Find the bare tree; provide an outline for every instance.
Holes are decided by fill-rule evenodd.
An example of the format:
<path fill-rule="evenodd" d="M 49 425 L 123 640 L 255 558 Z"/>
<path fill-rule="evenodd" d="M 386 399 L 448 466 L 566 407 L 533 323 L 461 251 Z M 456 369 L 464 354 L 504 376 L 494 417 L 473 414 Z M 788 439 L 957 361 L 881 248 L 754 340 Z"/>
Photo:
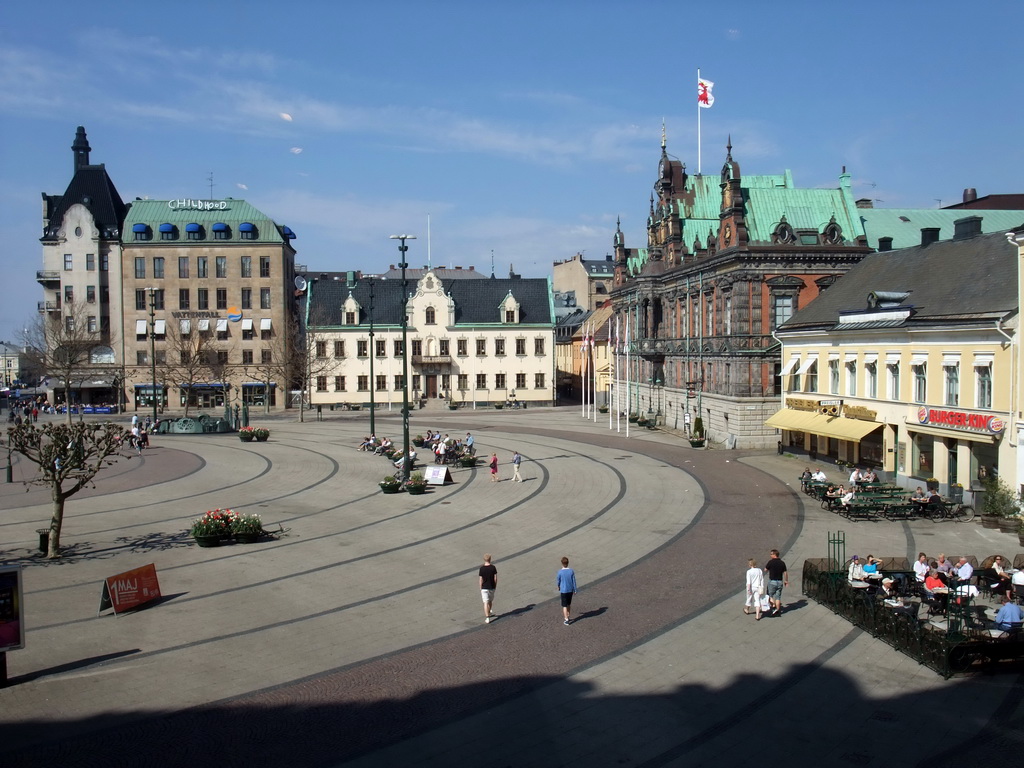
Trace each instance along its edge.
<path fill-rule="evenodd" d="M 24 342 L 30 365 L 43 375 L 58 379 L 63 384 L 67 409 L 66 420 L 70 424 L 72 419 L 71 408 L 72 393 L 77 384 L 80 390 L 85 381 L 101 376 L 114 379 L 118 369 L 113 355 L 111 333 L 101 333 L 96 318 L 88 304 L 70 301 L 64 303 L 61 313 L 48 312 L 39 316 L 26 331 Z"/>
<path fill-rule="evenodd" d="M 224 381 L 226 347 L 216 341 L 212 331 L 202 331 L 195 327 L 193 321 L 170 322 L 166 329 L 165 359 L 161 367 L 165 380 L 174 382 L 188 393 L 185 399 L 185 416 L 189 416 L 189 409 L 194 403 L 194 390 L 197 384 L 212 381 Z"/>
<path fill-rule="evenodd" d="M 300 323 L 294 315 L 290 314 L 285 319 L 284 327 L 273 331 L 271 337 L 265 340 L 261 346 L 259 359 L 245 365 L 246 375 L 265 384 L 267 396 L 264 403 L 266 412 L 269 412 L 269 395 L 271 383 L 276 382 L 283 391 L 287 408 L 289 392 L 293 387 L 303 389 L 307 380 L 305 372 L 307 367 L 304 341 Z M 304 410 L 300 402 L 300 421 L 303 420 Z"/>
<path fill-rule="evenodd" d="M 333 369 L 335 365 L 330 349 L 331 339 L 328 332 L 329 316 L 326 312 L 317 310 L 310 314 L 303 328 L 296 335 L 293 352 L 297 380 L 303 393 L 311 393 L 313 385 L 318 377 Z M 300 422 L 303 414 L 300 410 Z"/>
<path fill-rule="evenodd" d="M 121 455 L 119 450 L 131 433 L 112 423 L 82 422 L 64 424 L 52 422 L 38 426 L 29 422 L 7 429 L 7 446 L 39 467 L 39 474 L 26 483 L 50 488 L 53 508 L 49 531 L 47 558 L 54 559 L 60 557 L 60 539 L 66 500 L 86 486 L 91 486 L 96 475 L 104 466 L 112 465 Z"/>

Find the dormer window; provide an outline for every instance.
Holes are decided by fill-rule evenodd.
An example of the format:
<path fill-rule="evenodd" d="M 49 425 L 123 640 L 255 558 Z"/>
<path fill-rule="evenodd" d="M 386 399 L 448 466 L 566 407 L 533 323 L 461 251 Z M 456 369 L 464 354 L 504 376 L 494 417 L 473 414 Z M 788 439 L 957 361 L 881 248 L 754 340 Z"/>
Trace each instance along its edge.
<path fill-rule="evenodd" d="M 173 224 L 167 223 L 163 223 L 159 226 L 160 238 L 163 241 L 170 241 L 177 240 L 177 229 Z"/>
<path fill-rule="evenodd" d="M 255 240 L 258 236 L 258 230 L 254 224 L 247 222 L 243 222 L 239 226 L 240 239 L 247 240 Z"/>
<path fill-rule="evenodd" d="M 146 224 L 138 223 L 133 225 L 132 229 L 135 241 L 148 241 L 152 239 L 152 233 L 150 227 Z"/>
<path fill-rule="evenodd" d="M 515 323 L 515 309 L 505 310 L 505 323 Z"/>
<path fill-rule="evenodd" d="M 436 313 L 434 307 L 427 307 L 425 313 L 425 324 L 430 325 L 436 325 Z"/>
<path fill-rule="evenodd" d="M 197 223 L 188 223 L 186 226 L 186 236 L 188 240 L 200 240 L 204 239 L 203 227 Z"/>
<path fill-rule="evenodd" d="M 785 216 L 782 216 L 780 222 L 776 227 L 772 238 L 774 243 L 785 244 L 793 243 L 795 237 L 793 229 L 786 220 Z"/>
<path fill-rule="evenodd" d="M 226 240 L 230 239 L 230 229 L 227 224 L 219 222 L 214 224 L 212 228 L 213 234 L 215 240 Z"/>

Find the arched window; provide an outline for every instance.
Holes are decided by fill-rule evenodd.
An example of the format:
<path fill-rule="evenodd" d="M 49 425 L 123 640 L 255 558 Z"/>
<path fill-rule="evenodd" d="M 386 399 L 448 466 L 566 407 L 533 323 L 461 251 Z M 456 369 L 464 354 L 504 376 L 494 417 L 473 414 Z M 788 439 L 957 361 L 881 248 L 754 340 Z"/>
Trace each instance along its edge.
<path fill-rule="evenodd" d="M 425 314 L 425 321 L 427 325 L 432 325 L 436 324 L 436 315 L 434 307 L 427 307 Z"/>

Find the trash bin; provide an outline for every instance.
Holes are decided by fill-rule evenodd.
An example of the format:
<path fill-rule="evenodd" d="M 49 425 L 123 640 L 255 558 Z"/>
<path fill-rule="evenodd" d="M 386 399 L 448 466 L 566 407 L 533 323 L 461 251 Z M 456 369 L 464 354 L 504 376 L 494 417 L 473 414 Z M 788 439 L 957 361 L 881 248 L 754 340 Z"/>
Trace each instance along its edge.
<path fill-rule="evenodd" d="M 42 554 L 46 554 L 48 550 L 49 527 L 35 530 L 39 537 L 39 549 Z"/>

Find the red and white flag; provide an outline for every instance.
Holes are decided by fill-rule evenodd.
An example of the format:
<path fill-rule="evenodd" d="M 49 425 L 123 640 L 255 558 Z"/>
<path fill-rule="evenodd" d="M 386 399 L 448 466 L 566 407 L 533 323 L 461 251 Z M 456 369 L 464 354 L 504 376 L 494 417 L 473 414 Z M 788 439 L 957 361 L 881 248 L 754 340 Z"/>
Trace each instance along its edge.
<path fill-rule="evenodd" d="M 712 91 L 714 84 L 712 81 L 702 78 L 698 78 L 698 106 L 702 108 L 709 108 L 713 106 L 714 102 L 714 97 Z"/>

